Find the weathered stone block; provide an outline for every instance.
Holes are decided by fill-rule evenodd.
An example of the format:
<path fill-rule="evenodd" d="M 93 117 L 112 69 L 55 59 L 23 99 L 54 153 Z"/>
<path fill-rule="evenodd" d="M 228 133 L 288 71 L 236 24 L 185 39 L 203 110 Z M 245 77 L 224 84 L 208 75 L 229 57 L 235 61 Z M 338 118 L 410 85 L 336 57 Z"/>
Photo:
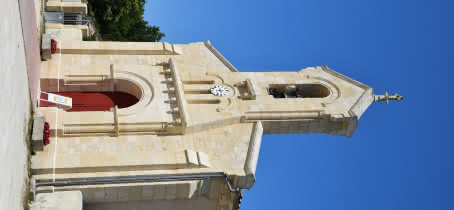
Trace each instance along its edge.
<path fill-rule="evenodd" d="M 42 59 L 46 60 L 50 60 L 52 58 L 51 49 L 51 34 L 47 33 L 42 36 L 41 45 L 41 53 Z"/>
<path fill-rule="evenodd" d="M 44 193 L 38 194 L 35 200 L 31 206 L 31 210 L 59 210 L 63 209 L 68 210 L 83 210 L 83 199 L 81 191 L 62 191 L 64 192 Z"/>
<path fill-rule="evenodd" d="M 43 151 L 43 145 L 44 147 L 43 138 L 44 127 L 45 121 L 45 117 L 41 116 L 35 116 L 33 124 L 33 129 L 31 141 L 32 149 L 34 151 Z"/>
<path fill-rule="evenodd" d="M 189 150 L 185 150 L 186 158 L 187 160 L 187 164 L 191 167 L 198 167 L 199 163 L 198 161 L 197 154 L 195 151 Z"/>
<path fill-rule="evenodd" d="M 210 168 L 211 166 L 211 162 L 210 164 L 209 158 L 207 154 L 203 152 L 197 152 L 197 156 L 200 167 Z"/>

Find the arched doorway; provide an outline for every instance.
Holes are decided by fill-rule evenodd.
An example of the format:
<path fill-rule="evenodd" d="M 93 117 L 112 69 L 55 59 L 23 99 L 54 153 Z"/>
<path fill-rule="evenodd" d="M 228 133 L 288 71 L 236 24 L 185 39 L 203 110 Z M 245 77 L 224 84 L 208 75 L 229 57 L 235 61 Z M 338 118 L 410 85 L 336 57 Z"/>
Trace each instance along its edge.
<path fill-rule="evenodd" d="M 76 112 L 99 111 L 108 111 L 116 105 L 120 108 L 126 108 L 136 104 L 139 100 L 137 97 L 131 94 L 123 92 L 59 92 L 54 94 L 56 94 L 72 98 L 72 108 L 65 111 L 72 112 Z M 51 107 L 56 105 L 45 101 L 41 101 L 40 106 L 43 107 Z"/>

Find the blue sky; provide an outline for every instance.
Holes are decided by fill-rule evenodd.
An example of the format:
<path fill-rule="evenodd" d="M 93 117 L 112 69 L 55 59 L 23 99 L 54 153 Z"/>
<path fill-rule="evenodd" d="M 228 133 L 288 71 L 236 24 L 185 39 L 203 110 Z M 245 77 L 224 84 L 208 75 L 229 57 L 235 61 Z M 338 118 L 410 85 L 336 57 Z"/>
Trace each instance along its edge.
<path fill-rule="evenodd" d="M 160 26 L 167 36 L 163 41 L 174 43 L 186 43 L 209 40 L 239 71 L 295 71 L 305 67 L 326 64 L 332 69 L 368 85 L 374 88 L 375 93 L 397 92 L 405 97 L 401 103 L 373 104 L 361 118 L 358 129 L 352 138 L 316 134 L 282 135 L 266 135 L 263 139 L 257 172 L 257 181 L 252 189 L 246 191 L 241 209 L 327 209 L 381 209 L 454 209 L 454 144 L 451 132 L 453 122 L 452 91 L 454 35 L 454 1 L 428 0 L 382 0 L 378 1 L 352 0 L 279 0 L 218 1 L 198 0 L 148 0 L 145 17 L 151 24 Z"/>

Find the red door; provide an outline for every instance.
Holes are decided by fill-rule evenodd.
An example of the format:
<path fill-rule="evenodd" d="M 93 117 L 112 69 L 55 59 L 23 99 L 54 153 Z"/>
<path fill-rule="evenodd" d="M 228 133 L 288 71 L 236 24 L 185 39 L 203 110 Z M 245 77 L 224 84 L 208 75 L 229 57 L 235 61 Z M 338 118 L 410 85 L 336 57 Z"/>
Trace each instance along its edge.
<path fill-rule="evenodd" d="M 72 112 L 97 111 L 108 111 L 116 105 L 120 108 L 125 108 L 133 105 L 138 102 L 138 99 L 134 96 L 130 94 L 122 92 L 59 92 L 54 94 L 56 94 L 72 98 L 72 108 L 65 111 Z M 41 101 L 40 104 L 41 107 L 52 107 L 56 105 L 45 101 Z M 45 93 L 42 93 L 41 98 L 45 98 L 48 96 L 42 95 Z"/>

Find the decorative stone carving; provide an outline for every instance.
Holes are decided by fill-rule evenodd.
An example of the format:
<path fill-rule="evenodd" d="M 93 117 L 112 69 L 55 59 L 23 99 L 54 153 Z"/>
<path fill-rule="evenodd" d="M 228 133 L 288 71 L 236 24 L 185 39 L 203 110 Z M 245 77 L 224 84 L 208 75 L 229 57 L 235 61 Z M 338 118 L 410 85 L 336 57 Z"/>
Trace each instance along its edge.
<path fill-rule="evenodd" d="M 389 100 L 394 100 L 399 101 L 403 100 L 403 96 L 398 95 L 400 94 L 395 93 L 392 95 L 390 97 L 386 91 L 384 95 L 374 95 L 374 102 L 386 101 L 385 102 L 387 105 L 389 102 Z"/>

